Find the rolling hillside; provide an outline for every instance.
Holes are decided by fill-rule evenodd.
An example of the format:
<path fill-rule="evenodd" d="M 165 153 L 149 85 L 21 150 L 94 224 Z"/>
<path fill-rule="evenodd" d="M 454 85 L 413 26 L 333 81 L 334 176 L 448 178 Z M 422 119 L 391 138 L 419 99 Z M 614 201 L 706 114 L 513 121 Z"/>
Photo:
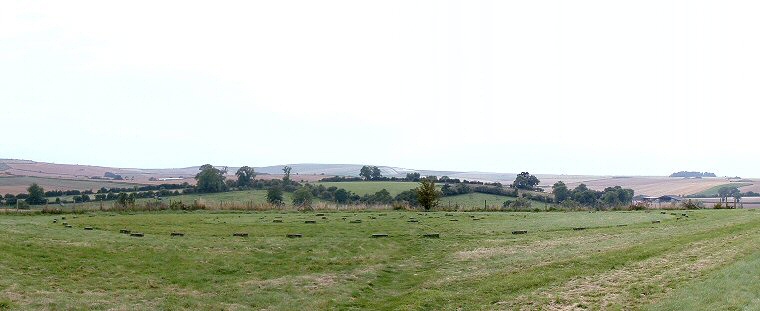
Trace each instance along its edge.
<path fill-rule="evenodd" d="M 0 159 L 0 177 L 17 177 L 22 176 L 82 181 L 111 182 L 93 178 L 102 178 L 106 172 L 122 175 L 126 180 L 117 182 L 126 184 L 195 183 L 193 177 L 198 171 L 198 166 L 182 168 L 155 169 L 119 168 L 72 164 L 63 164 L 7 159 Z M 705 178 L 697 179 L 675 178 L 660 176 L 604 176 L 580 175 L 535 174 L 541 181 L 540 187 L 544 188 L 547 192 L 551 191 L 551 185 L 560 180 L 572 188 L 582 183 L 593 189 L 598 190 L 618 185 L 634 189 L 637 194 L 652 195 L 686 195 L 698 193 L 730 182 L 725 178 Z M 468 172 L 425 170 L 385 166 L 379 166 L 383 175 L 389 177 L 405 177 L 407 173 L 417 172 L 424 176 L 432 175 L 463 179 L 496 182 L 508 184 L 514 180 L 516 173 Z M 299 181 L 314 182 L 328 176 L 357 176 L 363 164 L 288 164 L 292 169 L 293 179 Z M 22 193 L 28 186 L 28 179 L 15 179 L 20 182 L 15 184 L 8 179 L 0 185 L 0 193 Z M 255 167 L 261 179 L 281 178 L 283 165 Z M 759 192 L 760 181 L 748 179 L 740 190 L 745 191 L 753 190 Z M 63 182 L 66 187 L 52 183 L 45 189 L 54 190 L 68 190 L 72 182 Z M 238 167 L 227 167 L 231 177 Z"/>

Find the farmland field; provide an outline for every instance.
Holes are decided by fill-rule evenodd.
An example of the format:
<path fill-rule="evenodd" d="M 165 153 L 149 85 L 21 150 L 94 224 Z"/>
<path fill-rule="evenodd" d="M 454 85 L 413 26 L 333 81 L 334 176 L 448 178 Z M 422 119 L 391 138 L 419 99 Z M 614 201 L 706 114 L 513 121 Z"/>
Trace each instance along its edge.
<path fill-rule="evenodd" d="M 334 186 L 338 188 L 343 188 L 359 195 L 373 194 L 385 188 L 392 196 L 394 196 L 404 191 L 413 189 L 419 186 L 419 183 L 415 182 L 389 182 L 381 181 L 375 182 L 360 181 L 356 182 L 323 182 L 315 183 L 315 185 L 323 185 L 326 187 Z"/>
<path fill-rule="evenodd" d="M 117 187 L 120 188 L 128 188 L 142 185 L 141 184 L 111 181 L 105 180 L 85 180 L 67 179 L 25 176 L 10 176 L 8 177 L 0 177 L 0 194 L 11 193 L 11 194 L 26 193 L 28 187 L 33 183 L 37 183 L 46 190 L 96 190 L 102 187 L 111 188 Z"/>
<path fill-rule="evenodd" d="M 723 184 L 712 187 L 708 189 L 695 194 L 695 196 L 707 197 L 711 197 L 718 196 L 720 188 L 740 188 L 752 185 L 752 183 L 725 183 L 727 184 Z"/>
<path fill-rule="evenodd" d="M 0 215 L 0 309 L 265 309 L 269 310 L 362 309 L 396 310 L 401 309 L 465 310 L 520 309 L 649 309 L 653 310 L 724 309 L 756 309 L 760 291 L 755 271 L 760 267 L 760 212 L 753 210 L 704 210 L 700 211 L 655 212 L 425 213 L 395 211 L 369 212 L 327 212 L 324 219 L 314 213 L 283 212 L 217 213 L 212 212 L 111 214 L 107 213 L 26 216 Z M 144 237 L 132 237 L 118 232 L 123 229 L 144 233 Z M 441 238 L 423 238 L 424 233 L 439 233 Z M 512 235 L 512 230 L 528 230 L 527 234 Z M 249 233 L 249 237 L 232 237 L 236 232 Z M 170 237 L 171 231 L 184 233 L 184 237 Z M 301 238 L 286 238 L 291 233 L 303 234 Z M 385 233 L 388 237 L 372 238 L 374 233 Z M 63 227 L 64 220 L 73 228 Z"/>

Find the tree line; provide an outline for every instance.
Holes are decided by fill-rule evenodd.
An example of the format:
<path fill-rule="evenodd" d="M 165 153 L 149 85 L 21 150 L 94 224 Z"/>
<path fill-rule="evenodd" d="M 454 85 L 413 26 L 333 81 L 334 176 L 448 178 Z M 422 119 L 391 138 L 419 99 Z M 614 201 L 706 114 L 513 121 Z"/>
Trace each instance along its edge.
<path fill-rule="evenodd" d="M 573 189 L 569 189 L 563 181 L 558 181 L 552 187 L 552 192 L 554 195 L 554 201 L 565 206 L 576 206 L 580 205 L 600 208 L 607 207 L 615 207 L 631 205 L 634 197 L 634 190 L 620 187 L 621 186 L 608 187 L 601 191 L 596 191 L 588 188 L 587 185 L 581 183 Z"/>

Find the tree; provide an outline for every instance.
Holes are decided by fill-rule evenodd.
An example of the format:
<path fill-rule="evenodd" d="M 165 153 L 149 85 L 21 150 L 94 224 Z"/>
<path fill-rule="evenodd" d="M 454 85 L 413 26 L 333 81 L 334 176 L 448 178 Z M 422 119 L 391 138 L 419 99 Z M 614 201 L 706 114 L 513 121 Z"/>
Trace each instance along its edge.
<path fill-rule="evenodd" d="M 237 186 L 243 188 L 252 186 L 254 179 L 256 175 L 254 169 L 248 166 L 243 166 L 237 170 L 236 174 L 237 178 Z"/>
<path fill-rule="evenodd" d="M 366 166 L 365 164 L 360 170 L 360 171 L 359 175 L 365 179 L 367 181 L 372 179 L 372 176 L 373 170 L 371 166 Z"/>
<path fill-rule="evenodd" d="M 566 200 L 570 197 L 570 192 L 567 186 L 561 181 L 557 181 L 552 187 L 552 193 L 554 194 L 555 198 L 555 202 L 560 203 Z"/>
<path fill-rule="evenodd" d="M 440 194 L 436 188 L 433 180 L 425 178 L 420 180 L 420 186 L 416 190 L 417 195 L 417 199 L 419 203 L 426 211 L 431 209 L 437 206 L 439 201 Z"/>
<path fill-rule="evenodd" d="M 273 187 L 269 189 L 268 188 L 266 198 L 268 203 L 276 205 L 280 205 L 283 204 L 283 191 L 278 187 Z"/>
<path fill-rule="evenodd" d="M 590 189 L 584 184 L 579 184 L 576 188 L 572 190 L 572 196 L 573 200 L 583 205 L 590 206 L 594 206 L 596 203 L 598 193 L 595 191 Z"/>
<path fill-rule="evenodd" d="M 512 184 L 514 188 L 520 189 L 531 190 L 540 183 L 539 179 L 532 175 L 527 172 L 523 172 L 518 174 L 515 180 Z"/>
<path fill-rule="evenodd" d="M 420 173 L 414 172 L 416 173 L 407 173 L 406 175 L 406 179 L 407 181 L 411 181 L 418 182 L 419 181 L 421 176 Z"/>
<path fill-rule="evenodd" d="M 350 197 L 350 193 L 346 190 L 342 188 L 335 190 L 334 197 L 336 202 L 340 204 L 344 204 L 349 202 Z"/>
<path fill-rule="evenodd" d="M 310 190 L 306 187 L 301 187 L 293 193 L 293 197 L 292 201 L 294 206 L 310 207 L 312 203 L 312 194 Z"/>
<path fill-rule="evenodd" d="M 28 196 L 25 201 L 30 205 L 34 205 L 45 204 L 47 200 L 45 199 L 44 194 L 45 192 L 43 188 L 36 183 L 33 183 L 27 190 Z"/>
<path fill-rule="evenodd" d="M 129 205 L 134 205 L 135 200 L 134 193 L 129 194 L 122 192 L 118 194 L 117 199 L 117 203 L 123 207 L 125 207 Z"/>
<path fill-rule="evenodd" d="M 381 178 L 382 178 L 381 170 L 376 166 L 374 166 L 372 167 L 371 178 L 373 180 L 377 180 Z"/>
<path fill-rule="evenodd" d="M 283 180 L 284 181 L 290 181 L 290 178 L 292 167 L 288 166 L 284 166 L 282 169 L 283 173 L 284 173 Z"/>
<path fill-rule="evenodd" d="M 617 193 L 613 191 L 609 191 L 603 193 L 601 200 L 605 205 L 610 206 L 617 206 L 621 204 L 618 197 Z"/>
<path fill-rule="evenodd" d="M 415 188 L 416 189 L 407 190 L 402 192 L 397 195 L 396 194 L 395 200 L 401 202 L 405 202 L 411 205 L 412 206 L 417 206 L 419 202 L 418 203 L 418 198 L 417 189 Z"/>
<path fill-rule="evenodd" d="M 195 178 L 197 181 L 196 187 L 198 192 L 203 193 L 208 193 L 221 192 L 226 190 L 225 180 L 226 168 L 222 170 L 216 168 L 210 164 L 205 164 L 199 168 L 201 172 L 196 175 Z"/>
<path fill-rule="evenodd" d="M 372 203 L 379 204 L 389 204 L 393 201 L 393 197 L 390 194 L 386 189 L 382 189 L 374 194 L 371 199 Z"/>
<path fill-rule="evenodd" d="M 740 202 L 742 197 L 742 195 L 741 193 L 737 188 L 736 191 L 732 193 L 733 199 L 734 197 L 734 202 L 735 204 Z"/>

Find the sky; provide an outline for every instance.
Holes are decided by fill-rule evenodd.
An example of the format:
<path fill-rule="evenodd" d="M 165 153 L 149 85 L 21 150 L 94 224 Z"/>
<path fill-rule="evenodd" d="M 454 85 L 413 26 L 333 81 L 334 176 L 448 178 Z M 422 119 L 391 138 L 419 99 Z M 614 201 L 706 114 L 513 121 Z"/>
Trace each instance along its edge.
<path fill-rule="evenodd" d="M 760 93 L 760 18 L 760 4 L 756 1 L 609 1 L 451 1 L 439 0 L 331 1 L 11 1 L 0 2 L 0 157 L 60 163 L 147 168 L 183 167 L 204 164 L 261 166 L 297 163 L 343 163 L 385 165 L 406 168 L 469 171 L 617 175 L 666 175 L 679 170 L 709 171 L 728 176 L 760 177 L 760 147 L 756 138 Z"/>

